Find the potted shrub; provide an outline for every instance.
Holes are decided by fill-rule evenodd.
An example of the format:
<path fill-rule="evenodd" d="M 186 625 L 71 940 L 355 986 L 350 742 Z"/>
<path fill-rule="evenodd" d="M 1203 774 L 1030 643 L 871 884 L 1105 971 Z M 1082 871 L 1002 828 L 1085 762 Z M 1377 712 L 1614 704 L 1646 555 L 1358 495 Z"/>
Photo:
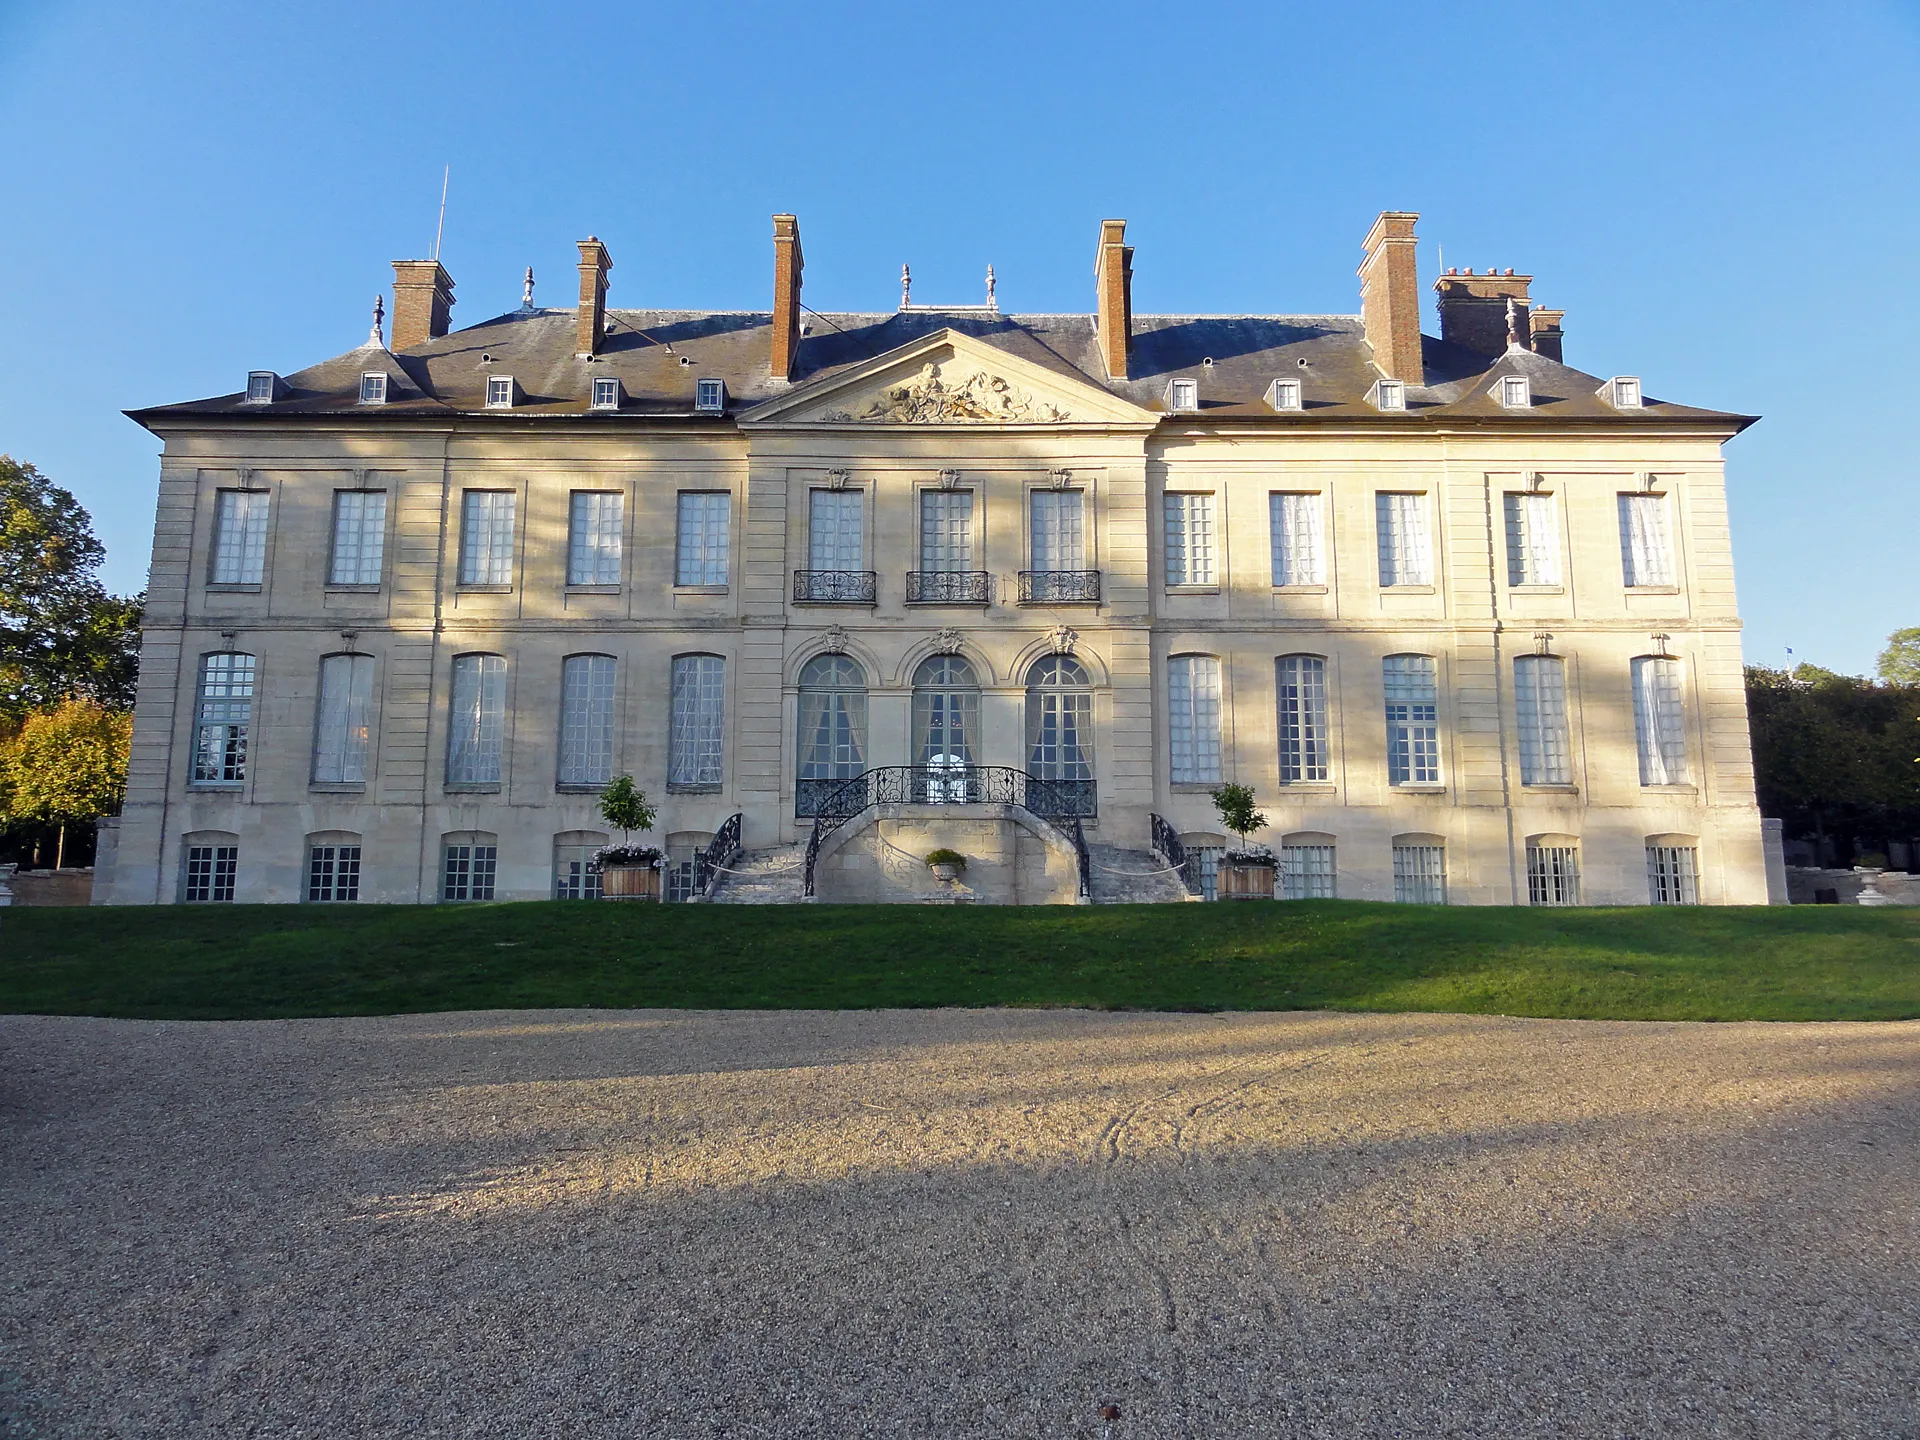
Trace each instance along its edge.
<path fill-rule="evenodd" d="M 619 776 L 600 793 L 598 809 L 605 822 L 622 831 L 622 842 L 601 847 L 594 854 L 602 875 L 602 895 L 609 899 L 659 900 L 661 895 L 661 869 L 665 859 L 659 847 L 633 843 L 633 832 L 651 830 L 657 814 L 629 775 Z"/>
<path fill-rule="evenodd" d="M 925 861 L 936 880 L 946 883 L 956 881 L 966 868 L 966 856 L 949 848 L 939 848 L 932 851 L 925 857 Z"/>
<path fill-rule="evenodd" d="M 1270 899 L 1274 896 L 1276 859 L 1270 848 L 1250 844 L 1247 838 L 1252 832 L 1267 826 L 1267 818 L 1255 808 L 1255 795 L 1250 787 L 1229 783 L 1215 788 L 1211 793 L 1223 826 L 1240 838 L 1239 846 L 1228 848 L 1217 871 L 1218 896 L 1223 899 Z"/>

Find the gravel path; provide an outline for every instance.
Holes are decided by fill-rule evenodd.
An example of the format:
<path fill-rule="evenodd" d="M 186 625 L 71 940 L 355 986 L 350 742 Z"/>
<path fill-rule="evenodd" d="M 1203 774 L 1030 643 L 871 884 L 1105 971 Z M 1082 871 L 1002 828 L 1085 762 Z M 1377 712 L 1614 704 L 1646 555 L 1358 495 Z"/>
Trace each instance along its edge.
<path fill-rule="evenodd" d="M 213 1024 L 0 1017 L 0 1435 L 44 1437 L 968 1437 L 1101 1437 L 1100 1405 L 1121 1407 L 1117 1437 L 1920 1437 L 1920 1025 L 1601 1024 L 1449 1017 L 950 1011 L 834 1013 L 552 1012 Z"/>

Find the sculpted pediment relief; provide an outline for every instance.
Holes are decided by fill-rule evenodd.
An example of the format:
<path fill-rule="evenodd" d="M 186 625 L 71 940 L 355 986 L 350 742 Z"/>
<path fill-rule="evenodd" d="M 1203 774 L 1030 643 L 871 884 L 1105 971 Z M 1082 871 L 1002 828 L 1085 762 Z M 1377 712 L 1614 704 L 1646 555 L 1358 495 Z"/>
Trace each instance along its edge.
<path fill-rule="evenodd" d="M 911 380 L 887 388 L 848 407 L 828 409 L 818 418 L 830 422 L 906 424 L 926 423 L 1062 423 L 1072 420 L 1071 412 L 1046 399 L 1038 398 L 1008 378 L 983 368 L 971 368 L 956 357 L 945 362 L 927 362 Z"/>

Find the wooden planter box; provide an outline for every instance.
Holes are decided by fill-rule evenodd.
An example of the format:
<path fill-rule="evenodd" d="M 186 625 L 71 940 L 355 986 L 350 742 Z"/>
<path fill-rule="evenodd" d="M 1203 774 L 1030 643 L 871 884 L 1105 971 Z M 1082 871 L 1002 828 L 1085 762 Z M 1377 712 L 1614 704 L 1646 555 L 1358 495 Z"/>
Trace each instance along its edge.
<path fill-rule="evenodd" d="M 1273 899 L 1275 891 L 1276 866 L 1226 862 L 1218 864 L 1216 875 L 1217 893 L 1220 899 Z"/>
<path fill-rule="evenodd" d="M 661 894 L 661 871 L 649 865 L 607 865 L 602 868 L 602 894 L 605 899 L 659 901 Z"/>

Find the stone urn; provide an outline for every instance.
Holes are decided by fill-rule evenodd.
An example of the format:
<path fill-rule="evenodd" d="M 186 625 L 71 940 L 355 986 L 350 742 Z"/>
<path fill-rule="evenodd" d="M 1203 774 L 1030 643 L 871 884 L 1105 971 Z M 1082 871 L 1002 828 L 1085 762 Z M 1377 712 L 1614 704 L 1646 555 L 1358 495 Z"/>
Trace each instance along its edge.
<path fill-rule="evenodd" d="M 942 849 L 934 851 L 926 857 L 926 863 L 935 880 L 948 885 L 958 880 L 965 871 L 966 859 L 954 851 Z"/>
<path fill-rule="evenodd" d="M 603 899 L 619 900 L 659 901 L 661 896 L 661 871 L 649 863 L 604 863 L 601 871 Z"/>
<path fill-rule="evenodd" d="M 1242 856 L 1235 858 L 1222 858 L 1216 869 L 1216 888 L 1218 897 L 1223 900 L 1274 899 L 1276 866 L 1273 859 L 1254 856 Z"/>

